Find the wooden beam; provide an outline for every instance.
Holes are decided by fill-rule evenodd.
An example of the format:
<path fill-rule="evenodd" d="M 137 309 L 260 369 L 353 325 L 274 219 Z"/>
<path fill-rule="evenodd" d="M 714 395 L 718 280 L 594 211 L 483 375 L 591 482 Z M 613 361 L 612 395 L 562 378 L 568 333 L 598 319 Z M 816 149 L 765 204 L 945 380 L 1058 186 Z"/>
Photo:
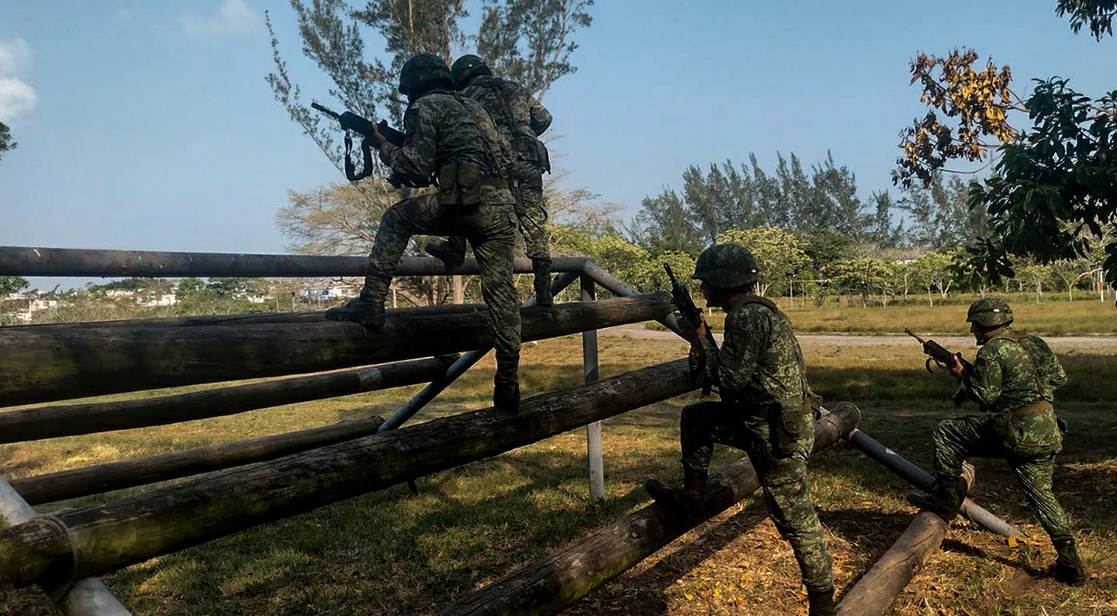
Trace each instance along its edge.
<path fill-rule="evenodd" d="M 356 323 L 325 320 L 293 324 L 211 324 L 177 327 L 88 327 L 22 326 L 0 328 L 0 406 L 24 404 L 138 390 L 320 371 L 484 348 L 493 342 L 488 310 L 426 314 L 389 309 L 385 329 L 375 333 Z M 561 303 L 549 308 L 522 308 L 522 338 L 526 341 L 559 336 L 611 326 L 659 319 L 673 310 L 668 293 L 659 293 L 594 302 Z"/>
<path fill-rule="evenodd" d="M 448 356 L 288 378 L 265 382 L 231 386 L 190 393 L 133 400 L 33 407 L 0 413 L 0 444 L 151 426 L 229 415 L 259 409 L 433 381 L 442 377 L 457 355 Z"/>
<path fill-rule="evenodd" d="M 47 522 L 31 522 L 0 531 L 0 580 L 24 586 L 61 569 L 71 576 L 98 575 L 247 528 L 498 454 L 612 416 L 693 390 L 687 378 L 687 361 L 682 359 L 563 391 L 539 395 L 522 402 L 519 414 L 507 414 L 491 409 L 457 415 L 222 472 L 102 505 L 57 511 Z"/>
<path fill-rule="evenodd" d="M 488 586 L 441 610 L 438 616 L 470 616 L 516 614 L 520 616 L 556 614 L 633 566 L 695 526 L 700 521 L 687 521 L 654 503 L 531 565 Z M 711 477 L 705 519 L 712 517 L 755 492 L 761 484 L 748 458 L 744 457 Z M 853 404 L 842 403 L 816 423 L 815 452 L 828 447 L 857 426 L 861 414 Z"/>

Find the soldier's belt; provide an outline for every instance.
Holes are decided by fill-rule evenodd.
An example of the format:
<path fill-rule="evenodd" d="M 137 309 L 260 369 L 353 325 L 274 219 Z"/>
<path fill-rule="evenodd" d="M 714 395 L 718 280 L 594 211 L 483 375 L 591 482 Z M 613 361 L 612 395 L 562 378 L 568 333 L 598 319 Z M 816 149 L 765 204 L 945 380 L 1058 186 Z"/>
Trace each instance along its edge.
<path fill-rule="evenodd" d="M 1051 402 L 1042 399 L 1030 404 L 1012 409 L 1007 411 L 1015 417 L 1020 418 L 1041 414 L 1053 408 Z"/>

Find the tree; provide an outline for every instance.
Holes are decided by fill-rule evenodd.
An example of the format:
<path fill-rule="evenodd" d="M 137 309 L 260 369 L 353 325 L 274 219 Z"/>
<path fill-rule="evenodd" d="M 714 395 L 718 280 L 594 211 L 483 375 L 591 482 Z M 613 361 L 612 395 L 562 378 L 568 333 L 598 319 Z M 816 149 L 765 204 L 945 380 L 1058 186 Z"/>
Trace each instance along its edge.
<path fill-rule="evenodd" d="M 357 9 L 344 0 L 288 0 L 296 14 L 303 51 L 335 84 L 327 94 L 355 113 L 370 118 L 385 117 L 399 126 L 405 102 L 397 90 L 399 69 L 416 53 L 434 53 L 450 63 L 454 55 L 473 42 L 495 73 L 519 83 L 541 100 L 553 82 L 578 70 L 569 61 L 577 46 L 572 37 L 578 29 L 593 23 L 588 11 L 594 0 L 480 0 L 481 19 L 477 33 L 469 36 L 461 28 L 470 15 L 465 0 L 371 0 Z M 275 70 L 266 77 L 277 101 L 286 108 L 292 120 L 301 127 L 340 170 L 341 150 L 334 138 L 337 128 L 332 120 L 325 120 L 303 103 L 300 89 L 289 72 L 269 17 L 265 20 L 271 37 Z M 384 55 L 368 58 L 362 32 L 367 28 L 384 41 Z"/>
<path fill-rule="evenodd" d="M 668 252 L 682 252 L 696 257 L 705 246 L 698 229 L 693 223 L 687 207 L 679 195 L 669 188 L 664 188 L 663 192 L 655 198 L 645 197 L 641 202 L 641 211 L 634 219 L 628 229 L 635 242 L 654 256 Z"/>
<path fill-rule="evenodd" d="M 717 243 L 735 243 L 748 249 L 756 259 L 758 272 L 757 294 L 762 296 L 771 295 L 782 295 L 787 292 L 791 280 L 803 270 L 810 266 L 810 259 L 802 248 L 802 243 L 797 236 L 787 230 L 773 227 L 759 227 L 745 230 L 733 229 L 725 232 L 718 236 Z"/>
<path fill-rule="evenodd" d="M 929 252 L 920 256 L 910 264 L 909 269 L 913 283 L 923 287 L 927 292 L 929 305 L 934 306 L 934 294 L 945 300 L 957 276 L 957 259 L 955 253 L 939 252 Z"/>
<path fill-rule="evenodd" d="M 1065 79 L 1032 80 L 1037 85 L 1027 100 L 1017 105 L 1009 88 L 1012 73 L 1008 67 L 998 68 L 991 61 L 980 71 L 973 68 L 977 53 L 953 51 L 945 60 L 920 54 L 912 64 L 913 82 L 919 81 L 923 88 L 922 100 L 932 107 L 926 118 L 904 132 L 899 168 L 893 175 L 894 182 L 907 186 L 918 180 L 926 186 L 949 159 L 980 161 L 991 158 L 994 173 L 983 181 L 970 186 L 968 204 L 971 210 L 983 210 L 990 218 L 987 232 L 967 247 L 972 269 L 992 281 L 1014 274 L 1010 261 L 1013 255 L 1030 257 L 1044 263 L 1086 255 L 1091 243 L 1105 237 L 1106 230 L 1117 221 L 1117 165 L 1112 154 L 1117 144 L 1117 90 L 1095 101 L 1070 89 Z M 1117 244 L 1110 240 L 1106 245 L 1107 280 L 1117 283 Z M 1007 111 L 1026 111 L 1032 128 L 1018 131 L 1009 125 Z M 935 109 L 957 120 L 957 132 L 937 119 Z"/>
<path fill-rule="evenodd" d="M 1056 12 L 1060 17 L 1069 14 L 1073 32 L 1078 33 L 1087 24 L 1091 33 L 1099 42 L 1104 34 L 1112 35 L 1112 21 L 1117 12 L 1117 0 L 1058 0 Z"/>
<path fill-rule="evenodd" d="M 9 294 L 17 293 L 27 288 L 31 284 L 25 279 L 18 276 L 0 276 L 0 299 Z"/>
<path fill-rule="evenodd" d="M 837 262 L 830 267 L 830 276 L 832 281 L 837 287 L 840 293 L 846 293 L 855 294 L 860 297 L 862 306 L 867 305 L 870 295 L 876 294 L 881 296 L 881 304 L 887 303 L 888 297 L 895 294 L 890 282 L 894 279 L 893 265 L 875 257 L 859 257 Z"/>
<path fill-rule="evenodd" d="M 16 149 L 18 144 L 12 139 L 9 127 L 1 121 L 0 124 L 0 158 L 2 158 L 2 153 Z"/>

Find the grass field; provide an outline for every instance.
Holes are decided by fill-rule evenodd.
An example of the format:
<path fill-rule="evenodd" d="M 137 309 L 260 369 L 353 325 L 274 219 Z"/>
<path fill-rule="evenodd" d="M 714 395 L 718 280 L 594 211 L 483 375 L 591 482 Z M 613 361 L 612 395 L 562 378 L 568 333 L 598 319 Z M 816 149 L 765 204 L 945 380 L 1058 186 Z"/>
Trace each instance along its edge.
<path fill-rule="evenodd" d="M 589 501 L 584 431 L 578 430 L 505 454 L 418 480 L 418 497 L 400 485 L 152 560 L 105 577 L 106 585 L 136 614 L 184 615 L 427 614 L 649 503 L 641 485 L 649 476 L 678 480 L 678 411 L 699 396 L 692 393 L 608 420 L 603 427 L 607 499 Z M 1071 427 L 1056 471 L 1055 490 L 1070 515 L 1091 580 L 1084 588 L 1069 588 L 1037 575 L 1055 556 L 1004 464 L 978 459 L 974 499 L 1036 539 L 1015 547 L 960 520 L 953 523 L 943 547 L 892 605 L 893 615 L 1117 614 L 1117 541 L 1113 513 L 1117 506 L 1117 421 L 1112 402 L 1117 396 L 1117 319 L 1112 305 L 1094 302 L 1014 304 L 1018 321 L 1034 331 L 1103 335 L 1088 343 L 1051 337 L 1071 379 L 1060 392 L 1058 408 Z M 805 597 L 791 552 L 766 517 L 762 502 L 753 497 L 702 525 L 568 610 L 579 615 L 805 614 Z M 949 404 L 950 379 L 925 374 L 918 346 L 904 335 L 849 339 L 802 336 L 811 383 L 828 405 L 847 399 L 863 410 L 862 430 L 926 469 L 930 469 L 930 432 L 937 420 L 960 413 Z M 12 478 L 327 424 L 373 413 L 387 415 L 417 388 L 402 388 L 162 427 L 0 446 L 0 473 Z M 839 594 L 853 585 L 905 528 L 915 511 L 904 502 L 907 485 L 843 442 L 812 460 L 812 490 L 830 540 Z M 800 332 L 900 332 L 904 329 L 963 336 L 965 303 L 932 308 L 787 307 Z M 526 395 L 577 385 L 582 376 L 580 338 L 571 336 L 524 347 L 521 373 Z M 684 356 L 687 347 L 676 338 L 601 336 L 602 377 Z M 492 360 L 488 358 L 412 421 L 420 421 L 485 406 L 491 391 Z M 0 590 L 0 616 L 54 614 L 37 589 Z M 735 460 L 741 453 L 719 447 L 714 468 Z M 105 499 L 98 497 L 62 504 L 70 507 Z M 973 342 L 959 349 L 973 357 Z"/>

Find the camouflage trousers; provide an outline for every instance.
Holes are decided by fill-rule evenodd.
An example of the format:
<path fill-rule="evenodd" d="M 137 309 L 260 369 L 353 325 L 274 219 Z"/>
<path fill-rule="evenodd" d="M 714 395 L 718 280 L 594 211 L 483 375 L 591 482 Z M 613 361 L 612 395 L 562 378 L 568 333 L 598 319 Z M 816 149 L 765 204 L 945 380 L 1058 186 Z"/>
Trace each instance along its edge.
<path fill-rule="evenodd" d="M 484 186 L 482 190 L 483 201 L 480 206 L 469 208 L 445 207 L 440 205 L 437 194 L 433 193 L 403 200 L 390 207 L 382 217 L 369 258 L 369 275 L 366 279 L 366 285 L 375 299 L 384 300 L 387 296 L 391 279 L 412 235 L 444 235 L 459 234 L 469 240 L 477 261 L 482 281 L 482 296 L 489 309 L 493 327 L 495 351 L 499 354 L 518 354 L 520 349 L 520 301 L 513 282 L 513 258 L 515 226 L 511 195 L 507 189 Z"/>
<path fill-rule="evenodd" d="M 1055 457 L 1061 450 L 1061 438 L 1053 410 L 1048 408 L 1030 418 L 1013 417 L 1012 411 L 968 416 L 941 421 L 933 432 L 934 468 L 937 475 L 948 479 L 960 476 L 963 461 L 968 457 L 1003 459 L 1007 462 L 1024 492 L 1025 496 L 1043 527 L 1053 540 L 1072 536 L 1065 512 L 1053 493 L 1053 476 Z"/>
<path fill-rule="evenodd" d="M 832 566 L 827 540 L 811 498 L 807 474 L 807 460 L 813 448 L 814 436 L 813 420 L 809 413 L 804 413 L 803 422 L 791 456 L 778 456 L 774 454 L 768 421 L 750 416 L 746 405 L 711 401 L 687 405 L 682 412 L 680 429 L 681 435 L 682 465 L 690 473 L 706 477 L 715 442 L 741 449 L 747 453 L 760 481 L 769 514 L 781 536 L 790 543 L 800 568 L 804 585 L 811 591 L 833 590 Z"/>
<path fill-rule="evenodd" d="M 519 222 L 519 229 L 524 239 L 526 255 L 532 259 L 550 259 L 549 243 L 545 226 L 548 218 L 543 195 L 543 183 L 541 171 L 532 164 L 521 161 L 513 165 L 509 173 L 512 183 L 512 192 L 515 199 L 515 209 Z"/>

